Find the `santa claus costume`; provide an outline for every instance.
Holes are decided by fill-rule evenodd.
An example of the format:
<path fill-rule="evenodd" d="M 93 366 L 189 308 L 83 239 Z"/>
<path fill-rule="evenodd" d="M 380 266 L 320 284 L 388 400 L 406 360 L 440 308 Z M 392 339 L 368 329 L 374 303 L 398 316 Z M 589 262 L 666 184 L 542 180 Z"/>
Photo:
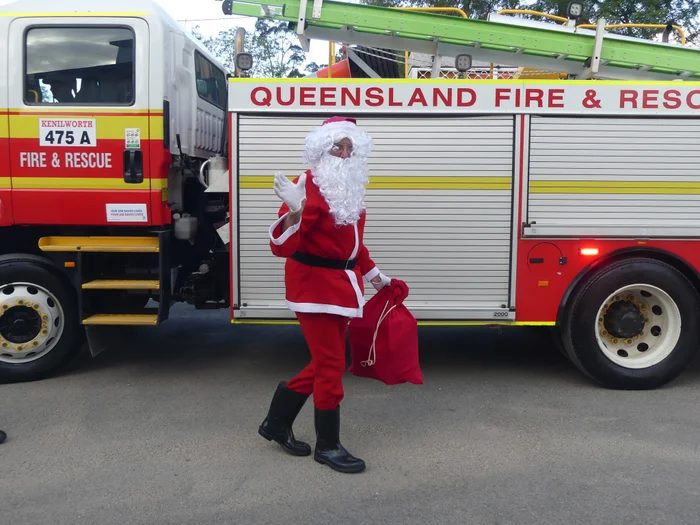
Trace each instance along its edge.
<path fill-rule="evenodd" d="M 274 440 L 292 455 L 306 456 L 311 454 L 311 447 L 306 443 L 296 440 L 292 431 L 292 424 L 309 396 L 313 395 L 316 438 L 314 460 L 341 472 L 362 472 L 366 463 L 352 455 L 341 445 L 339 437 L 340 403 L 344 396 L 342 376 L 346 368 L 346 332 L 349 318 L 362 316 L 364 301 L 364 282 L 370 282 L 377 290 L 390 283 L 390 279 L 381 273 L 372 260 L 363 242 L 366 215 L 365 190 L 368 180 L 367 159 L 372 149 L 372 141 L 368 134 L 358 128 L 354 119 L 334 117 L 307 135 L 303 159 L 312 167 L 292 182 L 279 172 L 275 178 L 275 192 L 283 202 L 276 221 L 269 227 L 270 247 L 275 256 L 286 258 L 285 269 L 286 302 L 289 309 L 295 312 L 311 354 L 311 362 L 294 378 L 278 385 L 267 416 L 259 428 L 259 433 L 268 440 Z"/>

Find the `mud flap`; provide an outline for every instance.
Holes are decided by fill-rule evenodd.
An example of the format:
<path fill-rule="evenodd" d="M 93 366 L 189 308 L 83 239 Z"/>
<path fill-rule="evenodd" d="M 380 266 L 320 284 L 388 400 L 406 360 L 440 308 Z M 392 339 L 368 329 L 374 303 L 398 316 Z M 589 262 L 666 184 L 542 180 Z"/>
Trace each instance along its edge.
<path fill-rule="evenodd" d="M 121 327 L 123 333 L 123 327 L 113 326 L 86 326 L 85 331 L 90 354 L 94 357 L 103 352 L 119 345 L 120 337 L 119 331 Z"/>

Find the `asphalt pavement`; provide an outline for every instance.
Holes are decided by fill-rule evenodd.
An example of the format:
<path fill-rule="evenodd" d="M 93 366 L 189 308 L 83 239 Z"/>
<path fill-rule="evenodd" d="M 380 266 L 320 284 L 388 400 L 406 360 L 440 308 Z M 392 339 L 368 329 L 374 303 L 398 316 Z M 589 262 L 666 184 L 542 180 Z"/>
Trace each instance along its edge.
<path fill-rule="evenodd" d="M 8 431 L 8 441 L 0 446 L 0 523 L 16 525 L 306 524 L 534 524 L 700 524 L 700 366 L 696 363 L 681 378 L 661 390 L 645 392 L 612 392 L 592 384 L 556 353 L 543 329 L 421 328 L 421 360 L 426 384 L 391 386 L 346 374 L 341 429 L 342 441 L 349 450 L 366 461 L 369 468 L 360 475 L 339 474 L 311 460 L 289 456 L 256 434 L 277 382 L 290 377 L 306 364 L 307 352 L 298 327 L 230 326 L 226 312 L 191 312 L 180 308 L 171 321 L 159 327 L 125 329 L 109 350 L 95 358 L 83 354 L 60 376 L 33 383 L 0 385 L 0 428 Z M 308 402 L 295 427 L 296 436 L 313 444 L 313 411 Z"/>

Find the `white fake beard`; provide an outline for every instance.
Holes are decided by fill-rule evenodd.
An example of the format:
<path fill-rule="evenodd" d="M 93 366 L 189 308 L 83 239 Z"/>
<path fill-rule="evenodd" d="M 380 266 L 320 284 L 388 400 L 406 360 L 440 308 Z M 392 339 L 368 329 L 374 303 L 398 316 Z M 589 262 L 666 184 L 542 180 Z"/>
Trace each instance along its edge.
<path fill-rule="evenodd" d="M 366 159 L 355 156 L 344 159 L 326 153 L 312 171 L 314 183 L 319 187 L 320 192 L 326 201 L 335 220 L 336 225 L 340 226 L 356 224 L 365 208 L 364 198 L 368 181 Z"/>

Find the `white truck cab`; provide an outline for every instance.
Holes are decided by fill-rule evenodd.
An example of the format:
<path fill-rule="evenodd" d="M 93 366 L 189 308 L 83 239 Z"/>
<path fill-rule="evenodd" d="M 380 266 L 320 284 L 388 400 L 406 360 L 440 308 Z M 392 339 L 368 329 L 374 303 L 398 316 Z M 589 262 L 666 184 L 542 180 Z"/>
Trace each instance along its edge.
<path fill-rule="evenodd" d="M 184 154 L 192 157 L 207 158 L 223 151 L 227 90 L 227 70 L 198 42 L 190 36 L 155 2 L 148 0 L 123 0 L 117 3 L 100 0 L 62 0 L 59 13 L 56 2 L 49 0 L 18 0 L 0 5 L 0 34 L 7 36 L 0 58 L 0 79 L 0 105 L 12 109 L 30 108 L 48 103 L 86 108 L 91 107 L 164 112 L 164 134 L 168 151 L 174 155 Z"/>

